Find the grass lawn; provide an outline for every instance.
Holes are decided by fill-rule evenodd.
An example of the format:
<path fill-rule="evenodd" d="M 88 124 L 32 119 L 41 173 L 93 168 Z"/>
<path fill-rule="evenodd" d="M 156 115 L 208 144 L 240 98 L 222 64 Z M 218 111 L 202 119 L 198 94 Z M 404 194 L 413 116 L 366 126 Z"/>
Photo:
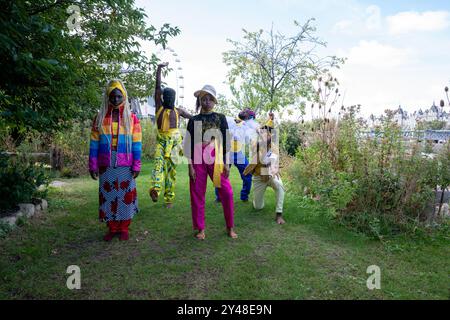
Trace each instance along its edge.
<path fill-rule="evenodd" d="M 448 237 L 443 236 L 424 239 L 397 239 L 382 243 L 351 232 L 324 219 L 310 218 L 312 206 L 296 200 L 287 193 L 285 204 L 286 225 L 280 226 L 274 223 L 274 194 L 270 188 L 266 194 L 266 208 L 259 212 L 254 211 L 251 204 L 239 202 L 240 180 L 236 168 L 231 171 L 235 197 L 235 225 L 239 238 L 235 240 L 226 237 L 222 208 L 214 202 L 214 191 L 209 180 L 206 208 L 206 241 L 198 241 L 193 236 L 186 164 L 179 166 L 175 206 L 170 210 L 165 209 L 162 202 L 152 203 L 147 194 L 151 165 L 148 161 L 137 180 L 140 211 L 132 222 L 129 242 L 121 242 L 116 238 L 108 244 L 101 239 L 107 228 L 97 220 L 98 182 L 86 177 L 64 180 L 70 184 L 60 189 L 52 189 L 49 194 L 49 212 L 33 218 L 0 240 L 0 299 L 449 299 L 449 277 L 450 255 Z M 67 269 L 72 264 L 81 268 L 81 290 L 70 290 L 66 287 Z M 369 265 L 378 265 L 381 269 L 381 290 L 369 290 L 365 283 L 370 275 L 365 272 Z"/>

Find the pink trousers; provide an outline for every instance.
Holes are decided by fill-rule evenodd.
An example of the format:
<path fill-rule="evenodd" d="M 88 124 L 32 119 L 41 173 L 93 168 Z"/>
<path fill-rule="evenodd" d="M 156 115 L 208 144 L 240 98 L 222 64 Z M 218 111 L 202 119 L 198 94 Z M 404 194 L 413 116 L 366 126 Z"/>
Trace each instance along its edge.
<path fill-rule="evenodd" d="M 201 164 L 193 164 L 196 175 L 196 179 L 194 183 L 192 179 L 190 179 L 190 192 L 193 227 L 194 230 L 205 230 L 205 198 L 207 187 L 208 174 L 210 178 L 213 181 L 214 165 L 213 161 L 205 162 L 203 160 Z M 218 190 L 222 205 L 227 228 L 234 228 L 234 211 L 233 192 L 230 181 L 230 180 L 221 173 L 221 186 Z M 211 155 L 212 159 L 214 159 L 214 150 L 212 150 Z"/>

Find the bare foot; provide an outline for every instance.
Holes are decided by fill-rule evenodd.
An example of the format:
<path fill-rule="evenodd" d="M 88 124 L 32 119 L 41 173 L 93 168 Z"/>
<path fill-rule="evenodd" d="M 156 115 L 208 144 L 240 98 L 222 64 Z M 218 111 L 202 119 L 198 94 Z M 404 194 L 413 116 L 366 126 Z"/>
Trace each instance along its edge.
<path fill-rule="evenodd" d="M 234 232 L 233 228 L 229 228 L 228 230 L 227 228 L 227 232 L 228 236 L 234 239 L 238 238 L 238 235 Z"/>
<path fill-rule="evenodd" d="M 281 224 L 279 225 L 285 224 L 285 220 L 283 219 L 281 214 L 279 213 L 276 214 L 276 219 L 275 219 L 277 224 Z"/>
<path fill-rule="evenodd" d="M 199 231 L 199 232 L 195 234 L 195 237 L 200 240 L 204 240 L 206 236 L 204 230 L 203 230 Z"/>
<path fill-rule="evenodd" d="M 149 194 L 153 202 L 157 202 L 158 200 L 158 194 L 157 190 L 153 189 L 150 189 L 149 192 Z"/>

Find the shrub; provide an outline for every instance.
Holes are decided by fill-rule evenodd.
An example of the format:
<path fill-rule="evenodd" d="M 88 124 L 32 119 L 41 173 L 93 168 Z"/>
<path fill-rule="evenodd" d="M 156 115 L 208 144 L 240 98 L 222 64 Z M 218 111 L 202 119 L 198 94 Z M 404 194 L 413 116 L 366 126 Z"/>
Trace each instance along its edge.
<path fill-rule="evenodd" d="M 44 164 L 37 164 L 25 154 L 22 153 L 18 155 L 10 157 L 4 154 L 0 155 L 0 193 L 2 196 L 0 199 L 0 208 L 6 210 L 14 208 L 19 203 L 26 202 L 30 202 L 33 197 L 39 194 L 41 197 L 44 195 L 42 191 L 38 191 L 39 186 L 43 185 L 47 186 L 49 182 L 49 177 L 43 165 Z"/>
<path fill-rule="evenodd" d="M 150 160 L 154 158 L 155 151 L 156 147 L 157 129 L 150 119 L 143 119 L 139 122 L 141 123 L 142 135 L 142 159 L 145 160 Z"/>
<path fill-rule="evenodd" d="M 296 154 L 298 148 L 302 145 L 303 141 L 302 136 L 302 129 L 300 124 L 296 122 L 291 121 L 287 121 L 281 123 L 279 130 L 280 134 L 280 142 L 282 149 L 292 156 Z"/>
<path fill-rule="evenodd" d="M 7 223 L 0 221 L 0 238 L 4 238 L 14 227 Z"/>
<path fill-rule="evenodd" d="M 421 148 L 417 142 L 407 151 L 404 145 L 400 129 L 393 120 L 393 114 L 387 112 L 382 124 L 373 138 L 364 138 L 361 134 L 363 123 L 356 119 L 355 110 L 349 110 L 342 118 L 337 126 L 331 121 L 316 121 L 316 130 L 312 130 L 308 135 L 308 145 L 298 149 L 294 163 L 288 169 L 291 189 L 295 194 L 308 195 L 334 211 L 337 220 L 351 229 L 366 233 L 378 238 L 400 232 L 412 232 L 423 226 L 422 222 L 428 220 L 426 209 L 434 199 L 437 186 L 447 187 L 450 183 L 450 144 L 444 147 L 440 155 L 433 160 L 425 158 L 421 155 Z"/>
<path fill-rule="evenodd" d="M 50 147 L 59 149 L 61 152 L 63 166 L 61 170 L 61 176 L 66 177 L 75 177 L 88 173 L 88 167 L 89 145 L 90 138 L 91 121 L 85 122 L 74 122 L 71 127 L 57 133 L 54 137 L 52 145 L 47 149 L 51 151 Z"/>

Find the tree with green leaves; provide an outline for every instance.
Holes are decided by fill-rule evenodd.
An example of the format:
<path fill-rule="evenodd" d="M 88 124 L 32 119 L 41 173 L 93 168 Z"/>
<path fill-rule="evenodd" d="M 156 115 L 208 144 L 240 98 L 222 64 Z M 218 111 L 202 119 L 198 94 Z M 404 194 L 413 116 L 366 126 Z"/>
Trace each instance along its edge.
<path fill-rule="evenodd" d="M 224 95 L 222 94 L 218 94 L 217 98 L 218 102 L 216 106 L 215 107 L 215 112 L 221 113 L 227 116 L 234 117 L 238 116 L 237 115 L 240 111 L 236 106 L 231 103 L 229 99 Z"/>
<path fill-rule="evenodd" d="M 334 56 L 319 57 L 317 51 L 318 47 L 325 47 L 326 43 L 314 35 L 316 28 L 312 25 L 313 19 L 309 19 L 302 25 L 296 21 L 293 22 L 298 29 L 294 36 L 286 36 L 271 29 L 268 33 L 263 30 L 252 32 L 243 29 L 244 36 L 242 41 L 228 40 L 234 48 L 222 54 L 224 61 L 231 68 L 228 74 L 228 81 L 234 97 L 233 104 L 239 108 L 248 107 L 258 112 L 263 111 L 278 111 L 288 106 L 293 106 L 303 112 L 304 106 L 301 102 L 302 97 L 312 102 L 317 99 L 313 83 L 320 75 L 328 72 L 332 68 L 338 68 L 345 60 Z"/>
<path fill-rule="evenodd" d="M 43 132 L 55 132 L 70 125 L 73 121 L 91 119 L 100 105 L 102 90 L 107 80 L 119 77 L 126 83 L 130 96 L 140 98 L 151 94 L 153 86 L 153 76 L 158 60 L 154 54 L 149 58 L 141 49 L 140 41 L 149 41 L 158 46 L 165 47 L 169 38 L 179 34 L 180 30 L 165 23 L 158 31 L 154 26 L 146 26 L 144 10 L 135 6 L 134 0 L 50 0 L 34 1 L 19 0 L 3 2 L 0 14 L 0 67 L 3 73 L 0 83 L 0 126 L 10 132 L 18 144 L 23 134 L 30 130 L 37 130 Z M 123 68 L 133 71 L 123 73 Z"/>

